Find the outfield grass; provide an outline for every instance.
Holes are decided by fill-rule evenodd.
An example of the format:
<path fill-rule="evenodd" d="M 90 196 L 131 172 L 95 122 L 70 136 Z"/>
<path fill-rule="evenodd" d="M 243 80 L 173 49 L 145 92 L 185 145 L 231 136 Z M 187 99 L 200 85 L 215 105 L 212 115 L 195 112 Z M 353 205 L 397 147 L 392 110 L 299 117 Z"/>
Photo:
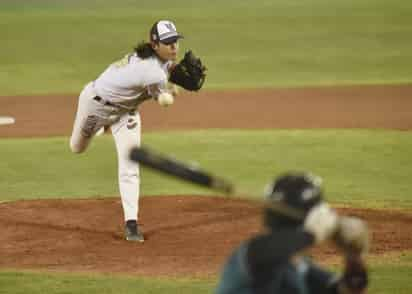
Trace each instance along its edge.
<path fill-rule="evenodd" d="M 199 1 L 179 0 L 171 2 L 166 0 L 150 1 L 67 0 L 63 1 L 40 0 L 34 1 L 1 0 L 0 5 L 0 37 L 2 44 L 0 55 L 0 94 L 77 93 L 86 82 L 95 78 L 111 62 L 121 57 L 134 46 L 136 42 L 146 37 L 149 26 L 158 18 L 170 18 L 176 21 L 178 29 L 187 37 L 181 42 L 182 49 L 192 48 L 202 57 L 208 68 L 208 77 L 204 88 L 231 88 L 315 85 L 412 82 L 412 2 L 401 0 L 331 0 L 234 1 Z"/>
<path fill-rule="evenodd" d="M 232 180 L 243 190 L 255 195 L 260 195 L 265 184 L 284 170 L 309 170 L 324 177 L 328 199 L 336 203 L 343 203 L 371 207 L 412 207 L 410 177 L 412 166 L 404 163 L 409 161 L 411 155 L 412 139 L 409 132 L 374 130 L 206 130 L 200 131 L 153 133 L 145 133 L 143 139 L 146 144 L 185 161 L 195 161 L 203 167 Z M 96 138 L 88 151 L 81 155 L 72 154 L 68 149 L 68 138 L 20 139 L 4 139 L 0 141 L 0 154 L 7 159 L 0 162 L 0 173 L 7 181 L 0 186 L 1 201 L 8 200 L 38 198 L 69 198 L 107 196 L 118 195 L 116 157 L 113 140 L 109 135 Z M 142 194 L 148 195 L 171 194 L 204 194 L 208 191 L 161 176 L 145 169 L 142 173 Z"/>

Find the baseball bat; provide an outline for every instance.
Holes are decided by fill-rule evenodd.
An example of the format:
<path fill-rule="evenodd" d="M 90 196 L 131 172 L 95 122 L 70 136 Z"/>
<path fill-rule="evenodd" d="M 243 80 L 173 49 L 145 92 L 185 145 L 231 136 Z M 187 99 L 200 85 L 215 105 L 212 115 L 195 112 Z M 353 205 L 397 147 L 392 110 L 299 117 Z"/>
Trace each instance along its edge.
<path fill-rule="evenodd" d="M 234 192 L 234 187 L 232 183 L 209 172 L 183 162 L 176 160 L 144 147 L 134 147 L 130 153 L 130 158 L 134 161 L 139 163 L 142 165 L 176 178 L 184 180 L 191 183 L 227 194 L 230 194 Z"/>
<path fill-rule="evenodd" d="M 235 185 L 228 180 L 215 175 L 210 172 L 184 162 L 174 159 L 148 148 L 142 147 L 134 147 L 130 152 L 130 159 L 141 164 L 141 165 L 162 173 L 194 184 L 230 195 L 237 194 L 240 199 L 240 195 L 249 198 L 248 193 L 242 193 L 235 190 Z M 261 201 L 263 206 L 279 213 L 298 220 L 302 220 L 304 217 L 304 213 L 297 209 L 286 205 L 280 202 L 278 203 L 268 203 L 265 201 Z"/>

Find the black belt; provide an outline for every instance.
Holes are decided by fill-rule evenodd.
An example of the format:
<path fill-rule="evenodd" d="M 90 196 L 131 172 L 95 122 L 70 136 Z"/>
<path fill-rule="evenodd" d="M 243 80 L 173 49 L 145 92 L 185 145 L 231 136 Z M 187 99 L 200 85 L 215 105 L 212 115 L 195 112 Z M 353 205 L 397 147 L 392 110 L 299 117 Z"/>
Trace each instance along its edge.
<path fill-rule="evenodd" d="M 114 107 L 118 107 L 118 105 L 116 105 L 110 102 L 105 100 L 99 96 L 95 96 L 93 99 L 98 102 L 104 105 Z"/>

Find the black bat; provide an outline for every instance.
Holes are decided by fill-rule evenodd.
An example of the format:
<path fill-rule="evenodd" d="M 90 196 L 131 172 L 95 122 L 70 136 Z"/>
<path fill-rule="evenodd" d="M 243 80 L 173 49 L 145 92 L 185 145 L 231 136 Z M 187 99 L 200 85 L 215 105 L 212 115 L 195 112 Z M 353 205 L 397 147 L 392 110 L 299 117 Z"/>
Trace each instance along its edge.
<path fill-rule="evenodd" d="M 226 194 L 230 194 L 234 192 L 234 186 L 228 181 L 192 165 L 171 158 L 144 147 L 134 147 L 130 153 L 130 158 L 134 161 L 142 165 L 164 173 L 165 174 L 171 176 L 214 190 L 222 192 Z"/>

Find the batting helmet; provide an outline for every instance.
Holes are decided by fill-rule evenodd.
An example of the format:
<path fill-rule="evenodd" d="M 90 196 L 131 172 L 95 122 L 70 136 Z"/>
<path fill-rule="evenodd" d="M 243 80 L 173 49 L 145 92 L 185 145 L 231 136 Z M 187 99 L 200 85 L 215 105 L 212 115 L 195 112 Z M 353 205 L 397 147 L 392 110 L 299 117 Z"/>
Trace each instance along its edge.
<path fill-rule="evenodd" d="M 302 224 L 310 209 L 321 202 L 323 198 L 321 188 L 322 179 L 309 173 L 302 173 L 290 172 L 279 177 L 266 187 L 264 194 L 266 204 L 264 212 L 264 219 L 265 225 L 272 229 L 277 229 L 281 226 L 297 226 Z"/>

